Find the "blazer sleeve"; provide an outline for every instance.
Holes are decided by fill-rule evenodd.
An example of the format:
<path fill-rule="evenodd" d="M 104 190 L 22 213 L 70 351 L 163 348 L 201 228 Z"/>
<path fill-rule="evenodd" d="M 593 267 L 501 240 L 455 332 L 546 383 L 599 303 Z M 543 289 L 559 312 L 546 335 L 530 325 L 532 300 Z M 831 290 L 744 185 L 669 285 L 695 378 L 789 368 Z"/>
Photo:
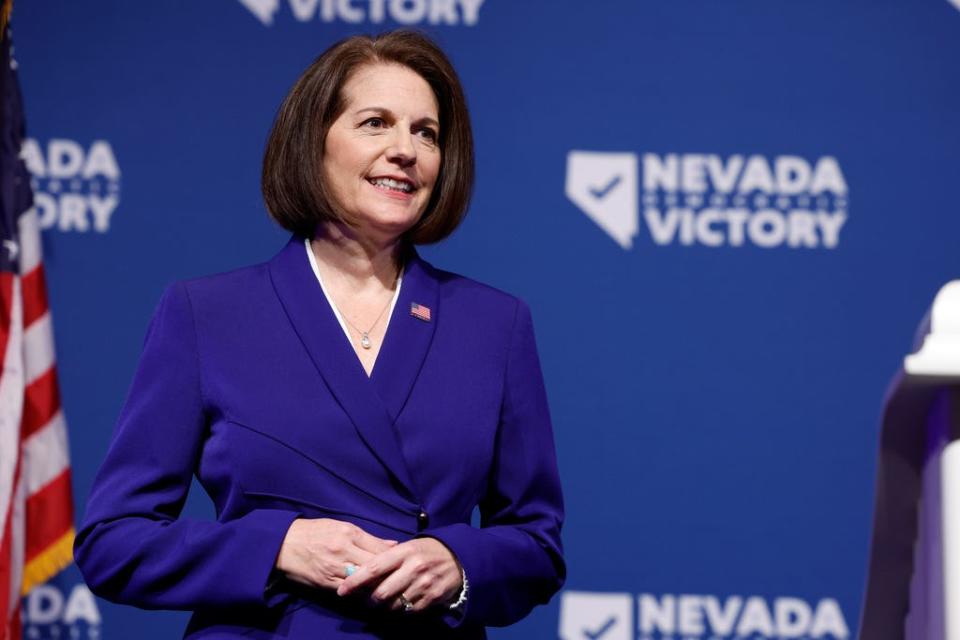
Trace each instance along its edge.
<path fill-rule="evenodd" d="M 563 518 L 563 505 L 547 399 L 535 343 L 530 311 L 526 304 L 518 302 L 510 343 L 505 376 L 505 386 L 494 458 L 486 494 L 480 502 L 481 526 L 476 528 L 467 524 L 455 524 L 424 531 L 423 535 L 437 538 L 452 550 L 463 567 L 470 587 L 466 607 L 460 616 L 447 616 L 448 624 L 508 625 L 524 617 L 536 604 L 544 604 L 563 584 L 565 572 L 560 535 Z"/>
<path fill-rule="evenodd" d="M 180 282 L 167 289 L 152 320 L 131 389 L 120 416 L 107 456 L 95 479 L 83 522 L 75 542 L 75 560 L 92 591 L 110 600 L 148 608 L 191 609 L 249 604 L 270 605 L 264 594 L 283 538 L 297 513 L 274 510 L 255 510 L 228 523 L 179 518 L 193 475 L 201 461 L 206 425 L 197 340 L 188 291 Z"/>

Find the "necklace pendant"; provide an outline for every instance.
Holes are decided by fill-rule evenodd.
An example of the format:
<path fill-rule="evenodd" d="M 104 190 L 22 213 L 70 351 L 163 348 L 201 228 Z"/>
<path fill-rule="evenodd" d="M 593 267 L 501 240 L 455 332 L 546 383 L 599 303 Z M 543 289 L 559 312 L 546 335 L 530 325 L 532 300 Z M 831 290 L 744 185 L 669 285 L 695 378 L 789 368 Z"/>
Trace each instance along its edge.
<path fill-rule="evenodd" d="M 365 349 L 370 349 L 372 344 L 367 333 L 363 332 L 361 338 L 361 346 Z"/>

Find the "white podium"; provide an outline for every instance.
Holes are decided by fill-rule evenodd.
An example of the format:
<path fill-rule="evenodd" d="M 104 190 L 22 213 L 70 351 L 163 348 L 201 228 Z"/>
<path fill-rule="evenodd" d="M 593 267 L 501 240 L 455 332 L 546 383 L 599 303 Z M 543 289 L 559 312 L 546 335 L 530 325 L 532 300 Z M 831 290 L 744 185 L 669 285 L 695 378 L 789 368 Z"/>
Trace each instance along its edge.
<path fill-rule="evenodd" d="M 960 640 L 960 279 L 941 288 L 919 332 L 915 353 L 905 358 L 903 369 L 894 377 L 884 406 L 878 462 L 875 506 L 866 591 L 859 632 L 861 640 Z"/>

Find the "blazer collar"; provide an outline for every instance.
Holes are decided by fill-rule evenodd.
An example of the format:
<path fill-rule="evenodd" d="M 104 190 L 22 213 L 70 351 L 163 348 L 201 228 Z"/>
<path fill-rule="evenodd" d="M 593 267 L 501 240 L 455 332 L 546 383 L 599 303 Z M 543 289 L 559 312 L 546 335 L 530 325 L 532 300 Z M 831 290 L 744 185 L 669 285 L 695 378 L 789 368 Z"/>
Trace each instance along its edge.
<path fill-rule="evenodd" d="M 431 346 L 437 321 L 439 294 L 439 282 L 432 267 L 420 258 L 416 251 L 411 249 L 404 268 L 404 274 L 400 292 L 391 316 L 386 335 L 370 379 L 383 401 L 392 421 L 397 421 L 412 390 Z M 415 305 L 419 307 L 419 316 L 412 311 Z"/>
<path fill-rule="evenodd" d="M 279 299 L 293 327 L 329 390 L 351 419 L 358 433 L 369 449 L 407 492 L 407 497 L 418 502 L 418 492 L 402 452 L 400 437 L 395 424 L 413 388 L 432 341 L 438 314 L 438 281 L 431 267 L 412 250 L 407 261 L 400 293 L 392 314 L 384 342 L 378 355 L 372 377 L 368 377 L 322 292 L 305 254 L 303 238 L 294 235 L 285 247 L 269 264 L 270 276 Z M 430 310 L 430 320 L 426 321 L 411 314 L 411 305 L 415 303 Z"/>

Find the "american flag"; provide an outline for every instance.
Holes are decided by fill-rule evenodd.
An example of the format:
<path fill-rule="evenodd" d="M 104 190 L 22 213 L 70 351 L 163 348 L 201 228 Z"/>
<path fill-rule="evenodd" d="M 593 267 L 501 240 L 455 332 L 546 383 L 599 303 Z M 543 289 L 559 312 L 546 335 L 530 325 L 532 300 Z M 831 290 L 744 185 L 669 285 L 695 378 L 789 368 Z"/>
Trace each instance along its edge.
<path fill-rule="evenodd" d="M 33 206 L 29 175 L 19 155 L 24 135 L 22 104 L 11 53 L 9 29 L 0 29 L 0 216 L 0 357 L 3 363 L 0 372 L 0 609 L 4 613 L 0 626 L 0 640 L 21 637 L 20 600 L 31 588 L 48 580 L 72 562 L 73 512 L 66 426 L 60 404 L 53 345 L 52 323 L 47 302 L 38 219 Z"/>
<path fill-rule="evenodd" d="M 411 315 L 417 318 L 426 322 L 430 322 L 431 318 L 431 311 L 428 307 L 421 305 L 417 303 L 411 303 L 411 309 L 410 311 Z"/>

